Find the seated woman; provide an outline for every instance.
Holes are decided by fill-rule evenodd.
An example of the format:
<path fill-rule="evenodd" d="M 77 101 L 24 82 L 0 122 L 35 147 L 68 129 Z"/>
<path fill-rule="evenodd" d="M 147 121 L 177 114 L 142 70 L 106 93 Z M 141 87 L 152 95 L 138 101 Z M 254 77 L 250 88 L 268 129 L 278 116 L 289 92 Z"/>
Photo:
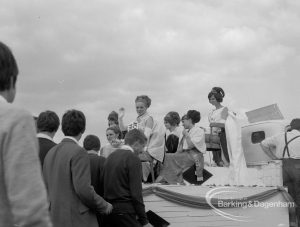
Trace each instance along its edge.
<path fill-rule="evenodd" d="M 129 131 L 135 128 L 139 129 L 144 133 L 147 138 L 147 144 L 143 153 L 139 155 L 142 161 L 153 160 L 157 161 L 162 162 L 164 158 L 164 134 L 165 132 L 159 124 L 153 118 L 147 111 L 151 104 L 151 100 L 147 95 L 136 96 L 135 103 L 136 111 L 138 115 L 135 121 L 128 125 L 127 129 Z M 148 163 L 142 162 L 143 172 L 143 180 L 146 182 L 150 172 L 150 166 Z M 125 130 L 126 128 L 124 125 L 123 119 L 124 115 L 124 111 L 123 110 L 119 117 L 119 123 L 121 130 Z"/>
<path fill-rule="evenodd" d="M 179 140 L 179 144 L 178 149 L 175 153 L 166 153 L 162 169 L 160 174 L 156 181 L 157 182 L 161 182 L 165 181 L 170 184 L 183 183 L 182 173 L 187 169 L 196 163 L 196 169 L 197 181 L 203 181 L 203 174 L 204 160 L 203 155 L 206 151 L 205 136 L 204 130 L 200 127 L 196 127 L 195 124 L 199 122 L 201 118 L 199 111 L 193 110 L 189 110 L 183 118 L 183 123 L 184 129 L 181 136 Z"/>
<path fill-rule="evenodd" d="M 216 107 L 209 113 L 208 118 L 210 125 L 212 128 L 212 134 L 217 135 L 219 135 L 222 149 L 222 153 L 221 154 L 221 150 L 214 150 L 213 153 L 213 159 L 218 166 L 222 166 L 224 165 L 228 166 L 229 160 L 226 138 L 225 129 L 225 123 L 228 116 L 228 108 L 223 106 L 222 104 L 221 104 L 225 95 L 225 94 L 222 88 L 218 87 L 214 87 L 210 93 L 208 95 L 209 103 Z"/>
<path fill-rule="evenodd" d="M 164 123 L 167 130 L 165 136 L 165 145 L 166 153 L 175 153 L 177 150 L 179 142 L 179 138 L 181 134 L 181 130 L 179 129 L 180 117 L 178 113 L 176 112 L 170 111 L 164 118 Z"/>
<path fill-rule="evenodd" d="M 123 147 L 124 143 L 123 141 L 119 139 L 121 133 L 120 129 L 116 126 L 112 126 L 108 128 L 107 127 L 106 133 L 107 139 L 109 143 L 102 147 L 101 146 L 100 152 L 100 156 L 102 156 L 106 158 L 114 151 L 118 149 Z"/>

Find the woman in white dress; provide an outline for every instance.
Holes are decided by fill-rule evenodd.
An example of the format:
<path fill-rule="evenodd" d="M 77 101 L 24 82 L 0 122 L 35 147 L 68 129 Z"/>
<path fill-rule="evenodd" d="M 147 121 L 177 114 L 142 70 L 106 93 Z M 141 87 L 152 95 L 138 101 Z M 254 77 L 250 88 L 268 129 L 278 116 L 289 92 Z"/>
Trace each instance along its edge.
<path fill-rule="evenodd" d="M 246 162 L 243 150 L 241 138 L 241 128 L 239 120 L 236 114 L 228 109 L 227 107 L 222 107 L 221 103 L 225 95 L 223 89 L 219 87 L 214 87 L 208 95 L 210 103 L 216 107 L 216 108 L 209 117 L 214 131 L 220 135 L 220 139 L 222 150 L 222 158 L 226 167 L 229 164 L 228 184 L 233 185 L 249 185 L 250 182 L 247 169 Z M 230 163 L 225 163 L 227 160 Z"/>
<path fill-rule="evenodd" d="M 221 156 L 221 151 L 215 150 L 213 152 L 213 158 L 217 165 L 219 166 L 228 165 L 230 161 L 229 158 L 226 139 L 225 127 L 225 123 L 227 119 L 228 115 L 228 108 L 223 106 L 222 104 L 221 104 L 225 95 L 223 89 L 218 87 L 214 87 L 210 93 L 208 95 L 209 103 L 216 107 L 209 113 L 208 118 L 210 125 L 211 128 L 212 126 L 212 133 L 213 135 L 217 135 L 220 137 L 220 141 L 222 149 L 222 154 Z"/>

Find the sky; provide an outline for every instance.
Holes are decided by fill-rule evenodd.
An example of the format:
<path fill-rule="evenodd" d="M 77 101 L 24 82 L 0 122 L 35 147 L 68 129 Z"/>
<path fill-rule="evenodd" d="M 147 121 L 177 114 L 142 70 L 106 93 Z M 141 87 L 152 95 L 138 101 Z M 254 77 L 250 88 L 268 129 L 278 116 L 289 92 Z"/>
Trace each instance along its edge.
<path fill-rule="evenodd" d="M 85 113 L 87 120 L 86 134 L 95 134 L 100 137 L 102 144 L 106 142 L 107 114 L 124 106 L 127 111 L 124 120 L 128 123 L 134 121 L 136 117 L 134 101 L 136 96 L 144 94 L 152 98 L 152 104 L 148 110 L 160 122 L 169 111 L 177 111 L 181 115 L 191 109 L 200 110 L 202 117 L 201 124 L 207 124 L 207 115 L 213 107 L 209 104 L 207 96 L 212 87 L 219 86 L 225 90 L 224 104 L 233 110 L 243 112 L 276 103 L 287 120 L 300 116 L 299 98 L 300 94 L 299 84 L 300 60 L 300 2 L 292 0 L 162 0 L 88 0 L 53 0 L 49 1 L 39 0 L 18 1 L 14 0 L 2 0 L 0 10 L 0 40 L 11 48 L 18 62 L 20 73 L 18 78 L 16 104 L 25 108 L 35 115 L 46 110 L 54 110 L 60 117 L 67 109 L 79 109 Z M 62 136 L 59 131 L 56 141 Z"/>

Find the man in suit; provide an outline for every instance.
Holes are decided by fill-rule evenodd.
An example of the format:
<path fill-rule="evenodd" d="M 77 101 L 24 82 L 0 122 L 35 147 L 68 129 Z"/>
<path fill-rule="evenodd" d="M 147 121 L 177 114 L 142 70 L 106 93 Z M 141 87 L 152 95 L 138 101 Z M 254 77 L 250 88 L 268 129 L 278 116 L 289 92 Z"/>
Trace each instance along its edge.
<path fill-rule="evenodd" d="M 39 143 L 39 156 L 41 163 L 42 167 L 43 165 L 44 159 L 49 150 L 57 144 L 52 140 L 55 135 L 58 129 L 60 123 L 59 118 L 55 112 L 49 110 L 44 112 L 40 113 L 37 119 L 37 127 L 38 133 L 37 135 Z"/>
<path fill-rule="evenodd" d="M 101 145 L 100 140 L 97 136 L 93 135 L 87 135 L 84 140 L 83 145 L 88 154 L 90 160 L 91 180 L 91 184 L 94 188 L 97 194 L 103 197 L 103 174 L 104 168 L 105 158 L 101 156 L 98 155 Z M 97 218 L 99 226 L 101 226 L 101 219 L 102 219 L 100 215 L 97 215 Z"/>
<path fill-rule="evenodd" d="M 138 154 L 142 153 L 147 141 L 147 139 L 143 133 L 137 129 L 132 129 L 125 136 L 125 143 L 127 148 L 124 147 L 115 151 L 107 158 L 104 169 L 104 198 L 113 204 L 114 208 L 113 212 L 109 216 L 105 218 L 105 222 L 106 226 L 121 227 L 136 227 L 145 226 L 149 227 L 152 226 L 149 222 L 146 216 L 142 193 L 142 166 Z"/>
<path fill-rule="evenodd" d="M 107 202 L 97 194 L 91 184 L 90 162 L 87 152 L 77 144 L 85 130 L 86 120 L 84 115 L 81 111 L 75 110 L 69 110 L 63 115 L 62 122 L 62 130 L 65 136 L 62 142 L 52 148 L 45 157 L 43 169 L 44 178 L 48 191 L 50 203 L 50 212 L 54 227 L 81 227 L 85 226 L 92 227 L 97 227 L 98 225 L 95 213 L 103 213 L 107 214 L 111 212 L 112 208 L 111 204 Z"/>
<path fill-rule="evenodd" d="M 41 173 L 41 168 L 38 156 L 38 143 L 36 137 L 36 131 L 32 115 L 26 111 L 11 104 L 14 100 L 16 92 L 16 83 L 18 72 L 17 64 L 13 55 L 9 48 L 0 41 L 0 142 L 1 146 L 0 153 L 0 227 L 7 227 L 17 226 L 28 227 L 51 227 L 50 216 L 49 218 L 47 196 Z"/>

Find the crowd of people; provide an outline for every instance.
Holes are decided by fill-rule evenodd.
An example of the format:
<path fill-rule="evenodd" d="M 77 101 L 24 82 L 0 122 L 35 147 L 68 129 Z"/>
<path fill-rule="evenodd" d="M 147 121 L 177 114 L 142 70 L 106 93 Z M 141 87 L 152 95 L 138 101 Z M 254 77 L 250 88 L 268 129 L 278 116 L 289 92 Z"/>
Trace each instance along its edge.
<path fill-rule="evenodd" d="M 235 114 L 222 105 L 225 94 L 222 88 L 218 87 L 212 88 L 208 95 L 209 102 L 215 107 L 209 115 L 211 130 L 209 138 L 202 127 L 195 126 L 201 119 L 201 113 L 196 110 L 189 110 L 181 118 L 176 111 L 168 112 L 164 118 L 164 126 L 151 116 L 147 109 L 151 106 L 151 99 L 145 95 L 136 96 L 135 103 L 137 118 L 131 124 L 125 125 L 124 120 L 125 112 L 124 108 L 120 108 L 119 113 L 112 111 L 108 117 L 108 126 L 106 133 L 108 143 L 102 147 L 99 138 L 95 135 L 87 135 L 83 140 L 83 147 L 79 143 L 86 129 L 86 119 L 84 113 L 78 110 L 67 110 L 61 118 L 53 111 L 48 110 L 39 114 L 35 124 L 32 116 L 26 111 L 11 104 L 15 99 L 18 67 L 15 59 L 10 49 L 4 44 L 0 42 L 0 120 L 1 124 L 0 137 L 1 150 L 0 157 L 0 226 L 6 227 L 15 226 L 53 226 L 57 227 L 78 226 L 108 226 L 119 227 L 151 226 L 146 214 L 142 193 L 142 181 L 172 184 L 184 184 L 183 172 L 192 167 L 195 168 L 196 181 L 203 182 L 204 155 L 207 150 L 213 151 L 213 159 L 218 166 L 229 166 L 231 162 L 235 162 L 233 150 L 228 142 L 235 139 L 226 139 L 226 125 Z M 286 161 L 285 166 L 294 166 L 294 168 L 285 168 L 287 181 L 297 204 L 299 204 L 299 178 L 295 172 L 298 167 L 300 156 L 287 150 L 288 156 L 294 161 Z M 270 150 L 266 147 L 275 146 L 278 139 L 262 141 L 262 148 L 271 155 Z M 56 144 L 53 139 L 60 126 L 64 136 L 61 142 Z M 214 134 L 219 138 L 220 147 L 208 147 Z M 300 128 L 300 123 L 298 119 L 291 123 L 298 136 Z M 183 127 L 179 127 L 181 122 Z"/>
<path fill-rule="evenodd" d="M 35 119 L 35 125 L 32 117 L 29 113 L 10 104 L 15 99 L 18 67 L 11 50 L 4 44 L 0 42 L 1 90 L 1 157 L 4 168 L 0 168 L 1 178 L 0 184 L 1 196 L 1 207 L 0 216 L 1 226 L 10 226 L 14 224 L 22 226 L 58 226 L 150 226 L 145 211 L 142 194 L 142 181 L 147 182 L 151 173 L 152 181 L 168 183 L 183 183 L 182 172 L 192 165 L 196 166 L 197 181 L 203 180 L 202 172 L 204 164 L 202 155 L 206 152 L 205 135 L 203 129 L 194 125 L 201 120 L 200 111 L 190 110 L 181 118 L 177 112 L 169 112 L 164 118 L 165 127 L 152 117 L 147 110 L 151 104 L 151 99 L 145 95 L 137 96 L 135 103 L 137 117 L 135 121 L 126 126 L 123 120 L 125 111 L 122 107 L 117 114 L 114 110 L 108 117 L 108 126 L 106 133 L 108 144 L 101 147 L 100 139 L 95 135 L 87 135 L 83 141 L 83 147 L 78 144 L 85 131 L 86 121 L 84 113 L 78 110 L 67 110 L 61 119 L 54 111 L 47 110 L 41 113 Z M 53 139 L 60 126 L 65 137 L 57 145 Z M 178 127 L 182 121 L 183 130 Z M 217 94 L 218 90 L 214 88 L 212 91 Z"/>

